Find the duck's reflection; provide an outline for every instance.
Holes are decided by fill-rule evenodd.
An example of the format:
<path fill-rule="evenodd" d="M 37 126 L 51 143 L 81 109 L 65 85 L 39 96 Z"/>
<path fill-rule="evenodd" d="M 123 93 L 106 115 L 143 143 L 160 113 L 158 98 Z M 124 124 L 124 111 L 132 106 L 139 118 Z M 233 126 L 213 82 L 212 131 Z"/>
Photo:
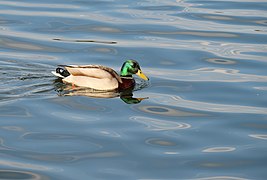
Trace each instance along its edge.
<path fill-rule="evenodd" d="M 80 87 L 72 87 L 74 86 L 64 84 L 60 78 L 58 79 L 56 79 L 54 83 L 55 89 L 58 93 L 58 95 L 63 96 L 84 96 L 96 98 L 111 98 L 120 97 L 121 100 L 127 104 L 137 104 L 146 99 L 148 99 L 148 97 L 142 97 L 136 98 L 138 97 L 133 97 L 133 93 L 134 89 L 132 88 L 122 91 L 101 91 L 88 88 Z"/>
<path fill-rule="evenodd" d="M 120 91 L 120 95 L 121 101 L 122 99 L 125 103 L 130 104 L 137 104 L 141 102 L 143 100 L 148 99 L 148 97 L 140 98 L 142 97 L 138 98 L 133 97 L 133 89 L 129 90 L 128 90 L 121 92 Z"/>

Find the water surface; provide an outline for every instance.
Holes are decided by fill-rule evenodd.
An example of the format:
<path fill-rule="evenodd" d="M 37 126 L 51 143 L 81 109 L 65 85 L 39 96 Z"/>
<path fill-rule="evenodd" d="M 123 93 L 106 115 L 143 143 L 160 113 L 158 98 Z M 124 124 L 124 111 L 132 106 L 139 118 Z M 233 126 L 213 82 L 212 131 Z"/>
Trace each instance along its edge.
<path fill-rule="evenodd" d="M 266 179 L 267 117 L 267 62 L 266 57 L 267 53 L 267 3 L 263 0 L 250 1 L 230 0 L 203 1 L 187 0 L 143 1 L 115 0 L 31 1 L 14 1 L 0 0 L 0 175 L 0 179 L 196 179 L 200 180 L 223 179 L 234 180 L 257 179 Z M 139 103 L 127 105 L 121 97 L 105 98 L 90 97 L 83 94 L 68 94 L 63 85 L 50 73 L 59 64 L 102 64 L 118 70 L 125 59 L 134 59 L 138 60 L 144 73 L 151 79 L 147 85 L 136 77 L 138 85 L 133 94 L 133 98 L 146 98 Z"/>

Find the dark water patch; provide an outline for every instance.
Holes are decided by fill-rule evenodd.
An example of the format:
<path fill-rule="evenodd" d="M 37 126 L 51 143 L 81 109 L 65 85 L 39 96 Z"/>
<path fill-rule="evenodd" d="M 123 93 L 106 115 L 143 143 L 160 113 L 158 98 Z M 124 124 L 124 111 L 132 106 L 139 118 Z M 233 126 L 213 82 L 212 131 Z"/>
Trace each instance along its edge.
<path fill-rule="evenodd" d="M 214 58 L 210 58 L 208 59 L 207 60 L 207 61 L 213 63 L 218 64 L 229 65 L 234 64 L 237 62 L 233 60 L 224 59 Z"/>
<path fill-rule="evenodd" d="M 137 109 L 146 113 L 157 115 L 168 116 L 176 116 L 180 117 L 187 116 L 202 116 L 205 114 L 200 114 L 196 113 L 188 112 L 180 110 L 175 109 L 177 108 L 172 108 L 165 106 L 158 106 L 154 105 L 148 106 L 150 105 L 145 106 L 143 105 L 139 105 L 141 106 L 137 106 Z"/>
<path fill-rule="evenodd" d="M 60 39 L 54 39 L 52 40 L 58 41 L 73 42 L 79 42 L 83 43 L 81 42 L 90 43 L 96 43 L 111 44 L 115 44 L 118 42 L 112 41 L 105 41 L 91 40 L 85 40 L 87 39 L 81 40 L 83 39 L 78 40 L 74 40 Z"/>

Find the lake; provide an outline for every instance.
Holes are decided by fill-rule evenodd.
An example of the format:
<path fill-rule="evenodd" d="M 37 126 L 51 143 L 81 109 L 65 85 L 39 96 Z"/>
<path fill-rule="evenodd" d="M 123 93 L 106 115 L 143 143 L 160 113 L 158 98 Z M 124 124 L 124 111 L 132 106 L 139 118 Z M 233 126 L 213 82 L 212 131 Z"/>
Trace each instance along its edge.
<path fill-rule="evenodd" d="M 77 0 L 17 1 L 0 0 L 0 179 L 135 179 L 228 180 L 267 179 L 267 40 L 267 0 L 167 0 L 163 1 L 155 0 Z M 122 64 L 126 59 L 134 59 L 138 61 L 143 71 L 150 79 L 148 83 L 135 76 L 137 84 L 129 99 L 117 96 L 100 98 L 91 92 L 87 93 L 69 89 L 51 73 L 60 64 L 75 64 L 79 65 L 98 64 L 110 67 L 119 72 Z"/>

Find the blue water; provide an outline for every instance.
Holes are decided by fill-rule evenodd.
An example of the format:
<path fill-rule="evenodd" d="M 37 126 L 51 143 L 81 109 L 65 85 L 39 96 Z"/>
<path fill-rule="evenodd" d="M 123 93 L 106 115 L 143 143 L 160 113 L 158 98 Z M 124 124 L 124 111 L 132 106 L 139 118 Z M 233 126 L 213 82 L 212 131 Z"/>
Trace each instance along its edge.
<path fill-rule="evenodd" d="M 187 0 L 148 0 L 144 1 L 116 0 L 80 0 L 14 1 L 0 0 L 0 179 L 155 179 L 236 180 L 254 179 L 263 180 L 267 178 L 267 61 L 267 2 L 263 0 L 209 0 L 205 1 Z M 137 86 L 133 94 L 133 98 L 146 98 L 139 103 L 127 104 L 120 97 L 106 98 L 97 98 L 85 93 L 71 93 L 50 73 L 60 64 L 99 64 L 111 67 L 118 71 L 125 59 L 137 59 L 143 71 L 151 80 L 146 84 L 136 77 Z"/>

